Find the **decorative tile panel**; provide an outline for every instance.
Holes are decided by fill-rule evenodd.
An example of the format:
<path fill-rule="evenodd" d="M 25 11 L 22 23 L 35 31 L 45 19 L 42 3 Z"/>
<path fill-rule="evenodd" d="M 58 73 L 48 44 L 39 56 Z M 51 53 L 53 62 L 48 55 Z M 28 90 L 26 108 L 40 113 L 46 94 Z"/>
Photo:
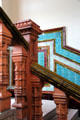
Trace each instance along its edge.
<path fill-rule="evenodd" d="M 47 30 L 43 31 L 43 34 L 41 35 L 39 35 L 38 43 L 38 47 L 41 47 L 41 51 L 44 47 L 48 46 L 50 47 L 50 51 L 48 55 L 49 57 L 50 55 L 50 58 L 49 63 L 46 64 L 50 64 L 49 70 L 50 68 L 50 70 L 55 72 L 61 76 L 71 81 L 76 84 L 80 85 L 80 51 L 76 50 L 75 49 L 70 47 L 66 45 L 66 34 L 65 27 L 61 27 L 63 28 L 51 29 L 53 30 Z M 44 86 L 43 91 L 48 91 L 53 90 L 49 87 L 50 88 L 45 87 Z M 38 54 L 38 61 L 40 61 L 40 58 Z M 55 64 L 57 63 L 54 61 L 58 61 L 60 63 Z M 45 64 L 45 60 L 44 63 L 44 65 L 46 68 Z M 58 64 L 61 63 L 63 64 Z"/>
<path fill-rule="evenodd" d="M 42 65 L 43 67 L 44 65 L 44 52 L 38 52 L 38 64 Z"/>
<path fill-rule="evenodd" d="M 79 56 L 80 52 L 79 54 L 75 54 L 75 53 L 70 51 L 70 50 L 67 49 L 67 51 L 64 47 L 63 49 L 64 45 L 63 47 L 63 35 L 62 31 L 64 30 L 60 31 L 62 30 L 58 31 L 54 32 L 54 31 L 51 33 L 47 33 L 40 35 L 38 41 L 42 42 L 40 41 L 46 41 L 47 40 L 48 41 L 53 39 L 55 41 L 54 48 L 54 54 L 56 54 L 68 59 L 72 61 L 76 62 L 80 64 L 80 54 Z M 76 51 L 75 50 L 75 52 L 76 52 Z"/>
<path fill-rule="evenodd" d="M 70 66 L 64 65 L 64 64 L 57 61 L 55 63 L 55 72 L 59 75 L 74 83 L 80 86 L 80 72 L 76 70 L 71 68 Z"/>
<path fill-rule="evenodd" d="M 38 53 L 38 63 L 43 66 L 44 64 L 44 67 L 49 68 L 47 69 L 53 70 L 53 58 L 52 60 L 53 56 L 53 49 L 54 41 L 53 40 L 51 41 L 47 41 L 38 43 L 38 48 L 39 46 Z M 54 89 L 55 88 L 51 85 L 47 83 L 46 83 L 42 90 L 45 91 L 53 91 Z M 43 55 L 41 57 L 41 53 L 42 54 L 44 53 L 44 57 Z M 43 57 L 43 58 L 42 59 L 42 57 Z M 41 61 L 42 61 L 42 62 L 41 63 Z"/>

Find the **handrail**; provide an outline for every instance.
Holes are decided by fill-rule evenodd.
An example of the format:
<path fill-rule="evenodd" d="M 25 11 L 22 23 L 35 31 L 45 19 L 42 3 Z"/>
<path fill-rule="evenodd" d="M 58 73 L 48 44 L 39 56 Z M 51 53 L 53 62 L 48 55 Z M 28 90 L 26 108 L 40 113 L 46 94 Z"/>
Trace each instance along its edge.
<path fill-rule="evenodd" d="M 33 63 L 31 66 L 31 72 L 40 78 L 41 80 L 46 81 L 51 84 L 55 86 L 57 88 L 58 88 L 63 91 L 69 96 L 71 96 L 75 98 L 80 101 L 80 86 L 79 86 L 64 78 L 49 70 L 36 63 Z"/>
<path fill-rule="evenodd" d="M 12 34 L 14 38 L 14 40 L 18 39 L 16 40 L 23 45 L 26 50 L 29 50 L 29 45 L 27 41 L 25 39 L 21 34 L 19 30 L 18 31 L 15 25 L 14 25 L 7 15 L 1 7 L 0 8 L 0 18 L 6 26 L 8 28 Z"/>

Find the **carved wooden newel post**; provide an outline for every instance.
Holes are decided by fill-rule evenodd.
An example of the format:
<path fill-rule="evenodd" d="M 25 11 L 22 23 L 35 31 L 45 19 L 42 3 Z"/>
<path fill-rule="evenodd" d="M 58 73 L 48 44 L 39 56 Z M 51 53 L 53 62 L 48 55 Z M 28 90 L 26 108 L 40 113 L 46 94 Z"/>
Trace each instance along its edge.
<path fill-rule="evenodd" d="M 27 79 L 27 93 L 28 107 L 29 105 L 28 110 L 28 120 L 42 120 L 42 116 L 41 103 L 42 94 L 40 93 L 42 93 L 41 88 L 41 84 L 40 79 L 31 73 L 30 68 L 31 64 L 34 62 L 39 62 L 37 61 L 38 59 L 38 40 L 37 42 L 38 36 L 41 32 L 40 27 L 31 20 L 27 20 L 29 21 L 20 22 L 22 23 L 17 23 L 16 26 L 20 31 L 26 40 L 29 44 L 28 58 L 27 62 L 28 61 L 27 65 L 28 63 L 26 70 L 27 68 L 27 77 L 26 75 Z M 30 109 L 32 112 L 33 113 L 29 113 Z M 30 85 L 31 87 L 31 88 L 29 87 Z M 31 102 L 32 104 L 29 103 Z"/>
<path fill-rule="evenodd" d="M 11 33 L 9 31 L 2 22 L 1 20 L 0 23 L 0 112 L 2 112 L 8 109 L 10 109 L 10 96 L 11 96 L 9 92 L 7 91 L 7 87 L 9 83 L 9 72 L 8 67 L 9 69 L 8 65 L 9 67 L 8 62 L 8 54 L 9 56 L 8 48 L 9 44 L 10 45 L 12 37 Z"/>
<path fill-rule="evenodd" d="M 55 89 L 54 96 L 54 100 L 56 104 L 56 111 L 58 119 L 59 120 L 67 120 L 68 108 L 68 100 L 66 94 L 62 91 L 56 88 Z"/>
<path fill-rule="evenodd" d="M 14 69 L 15 79 L 15 87 L 16 85 L 15 90 L 15 103 L 13 104 L 14 108 L 15 106 L 17 110 L 16 109 L 17 115 L 17 119 L 23 120 L 24 117 L 26 117 L 27 109 L 27 105 L 26 90 L 26 57 L 27 57 L 25 49 L 21 46 L 16 46 L 14 47 L 13 48 L 13 59 L 15 70 Z"/>

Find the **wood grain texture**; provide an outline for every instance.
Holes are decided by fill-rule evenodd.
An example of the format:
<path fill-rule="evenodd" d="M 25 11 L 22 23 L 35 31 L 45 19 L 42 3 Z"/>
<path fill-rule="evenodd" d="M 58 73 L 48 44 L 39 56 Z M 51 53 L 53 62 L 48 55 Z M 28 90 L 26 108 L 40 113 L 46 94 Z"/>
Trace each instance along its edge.
<path fill-rule="evenodd" d="M 31 69 L 32 73 L 38 76 L 42 81 L 46 81 L 51 84 L 65 92 L 66 94 L 72 96 L 77 99 L 80 100 L 80 86 L 77 85 L 71 82 L 66 79 L 65 79 L 62 77 L 53 72 L 52 72 L 49 70 L 41 66 L 36 63 L 35 63 L 31 65 Z"/>

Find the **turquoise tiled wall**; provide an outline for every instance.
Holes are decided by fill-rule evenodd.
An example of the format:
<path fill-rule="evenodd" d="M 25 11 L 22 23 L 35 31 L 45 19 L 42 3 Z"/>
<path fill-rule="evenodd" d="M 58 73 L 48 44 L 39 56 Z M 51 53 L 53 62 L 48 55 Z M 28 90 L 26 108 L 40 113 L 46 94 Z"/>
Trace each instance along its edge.
<path fill-rule="evenodd" d="M 61 45 L 61 32 L 56 32 L 52 33 L 49 33 L 40 35 L 38 41 L 44 41 L 48 40 L 55 39 L 55 47 L 56 53 L 62 56 L 74 61 L 80 63 L 80 55 L 78 55 L 69 51 L 62 48 Z"/>
<path fill-rule="evenodd" d="M 62 43 L 61 43 L 63 39 L 62 32 L 63 31 L 57 31 L 59 32 L 55 31 L 57 32 L 45 33 L 41 35 L 40 34 L 38 41 L 41 43 L 38 43 L 39 47 L 41 46 L 42 47 L 47 45 L 51 46 L 50 47 L 50 70 L 54 71 L 54 67 L 56 69 L 56 73 L 61 76 L 74 83 L 78 85 L 80 85 L 80 73 L 79 75 L 80 71 L 80 65 L 79 67 L 80 61 L 80 55 L 75 53 L 63 48 L 62 45 Z M 38 63 L 40 64 L 44 63 L 40 61 L 40 60 L 44 61 L 45 60 L 41 58 L 45 56 L 39 57 L 41 56 L 39 52 L 38 57 Z M 54 61 L 56 60 L 64 64 L 65 65 L 63 66 L 59 64 L 58 65 L 57 63 L 55 67 L 55 62 Z M 51 43 L 50 42 L 51 42 L 51 40 L 55 41 L 55 48 L 54 47 L 54 41 L 53 43 Z M 51 88 L 47 88 L 46 86 L 45 90 L 49 91 L 50 89 Z M 68 66 L 72 68 L 73 69 L 69 69 L 64 66 L 66 66 Z M 55 51 L 54 53 L 54 49 L 55 49 Z M 75 71 L 73 70 L 74 68 L 75 70 Z M 76 72 L 77 71 L 79 72 Z M 44 91 L 44 88 L 43 89 Z M 52 91 L 52 88 L 51 89 Z"/>
<path fill-rule="evenodd" d="M 38 64 L 42 65 L 43 67 L 44 65 L 44 52 L 38 52 Z"/>
<path fill-rule="evenodd" d="M 63 65 L 56 64 L 56 73 L 61 76 L 74 83 L 78 85 L 80 85 L 80 74 L 77 73 L 69 69 L 62 66 Z"/>

